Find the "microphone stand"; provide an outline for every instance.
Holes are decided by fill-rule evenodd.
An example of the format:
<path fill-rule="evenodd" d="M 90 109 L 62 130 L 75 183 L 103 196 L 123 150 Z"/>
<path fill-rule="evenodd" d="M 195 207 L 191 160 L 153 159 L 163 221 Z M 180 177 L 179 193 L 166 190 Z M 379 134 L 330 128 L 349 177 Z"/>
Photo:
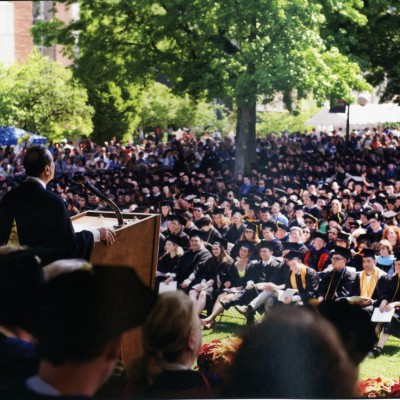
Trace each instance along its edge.
<path fill-rule="evenodd" d="M 121 211 L 115 202 L 114 202 L 108 198 L 103 194 L 94 186 L 89 182 L 88 181 L 85 176 L 81 175 L 77 175 L 72 178 L 74 182 L 83 186 L 89 191 L 93 193 L 98 197 L 107 203 L 112 209 L 115 213 L 117 217 L 118 221 L 118 225 L 114 226 L 114 228 L 119 228 L 125 225 Z"/>

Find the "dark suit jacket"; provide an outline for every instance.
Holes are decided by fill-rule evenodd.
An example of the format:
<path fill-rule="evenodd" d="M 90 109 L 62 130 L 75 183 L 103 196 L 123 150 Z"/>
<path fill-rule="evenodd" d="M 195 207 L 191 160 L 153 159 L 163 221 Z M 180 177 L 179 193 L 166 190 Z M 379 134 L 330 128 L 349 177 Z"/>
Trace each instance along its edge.
<path fill-rule="evenodd" d="M 254 262 L 254 267 L 260 271 L 258 272 L 259 278 L 256 283 L 261 282 L 271 282 L 275 284 L 280 285 L 284 283 L 286 275 L 287 269 L 286 265 L 276 259 L 277 258 L 271 258 L 269 265 L 264 266 L 261 260 Z"/>
<path fill-rule="evenodd" d="M 14 219 L 16 222 L 19 240 L 20 244 L 32 247 L 46 247 L 58 249 L 60 250 L 57 258 L 85 258 L 89 261 L 94 242 L 93 235 L 90 231 L 83 231 L 79 233 L 75 233 L 67 210 L 65 204 L 58 196 L 51 192 L 44 189 L 40 183 L 33 181 L 26 181 L 16 188 L 6 194 L 0 202 L 0 245 L 8 243 Z"/>

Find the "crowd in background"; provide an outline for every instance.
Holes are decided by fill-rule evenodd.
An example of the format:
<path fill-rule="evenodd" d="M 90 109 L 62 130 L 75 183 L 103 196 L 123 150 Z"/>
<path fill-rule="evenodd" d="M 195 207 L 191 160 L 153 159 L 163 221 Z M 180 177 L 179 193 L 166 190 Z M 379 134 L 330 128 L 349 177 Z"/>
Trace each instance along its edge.
<path fill-rule="evenodd" d="M 215 131 L 197 136 L 188 129 L 177 135 L 150 135 L 139 145 L 119 143 L 115 138 L 99 146 L 87 139 L 76 143 L 65 141 L 48 146 L 55 160 L 55 179 L 47 186 L 64 200 L 71 216 L 87 210 L 110 210 L 104 202 L 73 181 L 74 174 L 82 174 L 123 210 L 144 213 L 159 213 L 161 217 L 157 286 L 177 285 L 178 293 L 165 295 L 157 304 L 151 294 L 146 292 L 146 306 L 141 307 L 141 314 L 125 322 L 118 317 L 116 296 L 109 322 L 116 330 L 99 339 L 99 346 L 81 348 L 79 328 L 75 333 L 75 317 L 80 318 L 79 305 L 76 301 L 68 306 L 69 334 L 59 332 L 49 316 L 64 308 L 77 284 L 82 285 L 82 291 L 104 289 L 111 278 L 97 266 L 78 266 L 60 276 L 43 276 L 40 268 L 35 269 L 41 301 L 55 304 L 49 309 L 34 301 L 35 320 L 23 321 L 23 326 L 39 338 L 40 376 L 47 376 L 56 387 L 64 385 L 60 372 L 69 370 L 77 380 L 67 388 L 74 395 L 82 379 L 93 379 L 86 394 L 92 395 L 110 374 L 118 358 L 118 335 L 138 324 L 144 324 L 144 354 L 127 367 L 128 380 L 119 396 L 132 397 L 138 395 L 202 397 L 216 396 L 263 397 L 352 397 L 356 395 L 357 366 L 369 351 L 374 358 L 380 355 L 389 336 L 400 333 L 400 317 L 395 313 L 391 323 L 371 324 L 374 307 L 386 311 L 400 307 L 400 233 L 398 215 L 400 208 L 399 134 L 397 130 L 364 129 L 352 132 L 349 143 L 344 142 L 343 132 L 271 135 L 257 140 L 256 158 L 247 174 L 234 176 L 235 139 Z M 189 373 L 201 344 L 200 329 L 213 329 L 218 315 L 231 308 L 243 313 L 252 329 L 246 334 L 221 393 L 213 390 L 213 377 Z M 9 146 L 0 148 L 0 178 L 2 195 L 25 180 L 22 162 L 24 151 Z M 22 322 L 7 313 L 0 321 L 1 334 L 5 336 Z M 28 395 L 27 389 L 55 393 L 36 378 L 14 395 Z M 31 286 L 32 279 L 21 279 L 28 267 L 22 258 L 13 283 Z M 95 365 L 103 372 L 100 380 L 95 374 L 75 374 Z M 359 302 L 353 307 L 333 300 L 358 296 Z M 39 360 L 31 345 L 28 350 L 34 359 L 28 372 L 35 373 Z M 134 309 L 136 297 L 127 289 L 126 297 Z M 122 266 L 117 279 L 126 281 L 127 273 Z M 89 328 L 95 332 L 103 321 L 97 320 Z M 264 312 L 268 315 L 261 324 L 253 324 Z M 282 314 L 280 302 L 290 307 Z M 4 393 L 13 398 L 13 386 Z M 93 310 L 100 306 L 91 296 Z M 70 346 L 67 351 L 62 341 L 69 339 Z M 58 341 L 50 334 L 52 329 L 56 329 Z M 308 374 L 303 365 L 313 366 Z M 325 316 L 338 330 L 320 316 Z M 271 371 L 266 380 L 264 370 Z M 41 287 L 43 279 L 50 282 Z"/>

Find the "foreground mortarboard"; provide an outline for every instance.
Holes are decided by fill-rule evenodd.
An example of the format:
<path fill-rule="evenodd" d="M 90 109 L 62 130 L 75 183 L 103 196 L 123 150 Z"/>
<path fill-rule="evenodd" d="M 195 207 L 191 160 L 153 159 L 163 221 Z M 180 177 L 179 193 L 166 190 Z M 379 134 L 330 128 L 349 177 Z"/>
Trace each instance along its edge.
<path fill-rule="evenodd" d="M 157 296 L 152 289 L 142 283 L 133 269 L 129 267 L 119 266 L 102 266 L 96 265 L 90 268 L 79 270 L 62 274 L 42 285 L 34 302 L 33 301 L 23 327 L 34 335 L 38 341 L 54 345 L 73 346 L 83 346 L 87 343 L 93 342 L 102 345 L 116 338 L 124 332 L 143 324 L 157 300 Z"/>
<path fill-rule="evenodd" d="M 369 314 L 364 311 L 359 305 L 351 304 L 346 301 L 336 301 L 334 302 L 323 302 L 319 304 L 317 308 L 320 314 L 331 322 L 339 332 L 350 357 L 353 362 L 358 365 L 372 349 L 377 340 L 374 324 L 371 322 Z"/>

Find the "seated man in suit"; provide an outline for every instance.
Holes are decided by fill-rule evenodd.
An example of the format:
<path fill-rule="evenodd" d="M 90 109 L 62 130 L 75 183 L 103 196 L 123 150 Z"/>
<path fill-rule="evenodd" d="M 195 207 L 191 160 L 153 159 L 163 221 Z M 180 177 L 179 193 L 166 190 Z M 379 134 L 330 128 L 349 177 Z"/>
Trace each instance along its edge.
<path fill-rule="evenodd" d="M 23 164 L 27 175 L 27 179 L 23 183 L 6 194 L 0 202 L 0 245 L 8 243 L 14 223 L 15 222 L 18 234 L 19 244 L 34 247 L 45 247 L 59 249 L 59 255 L 53 259 L 68 258 L 85 258 L 89 261 L 94 242 L 102 240 L 109 244 L 114 243 L 115 233 L 107 228 L 101 228 L 75 233 L 66 206 L 60 197 L 46 189 L 46 185 L 54 178 L 55 167 L 53 157 L 48 149 L 44 146 L 31 146 L 27 151 L 24 157 Z"/>

